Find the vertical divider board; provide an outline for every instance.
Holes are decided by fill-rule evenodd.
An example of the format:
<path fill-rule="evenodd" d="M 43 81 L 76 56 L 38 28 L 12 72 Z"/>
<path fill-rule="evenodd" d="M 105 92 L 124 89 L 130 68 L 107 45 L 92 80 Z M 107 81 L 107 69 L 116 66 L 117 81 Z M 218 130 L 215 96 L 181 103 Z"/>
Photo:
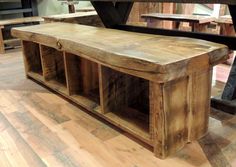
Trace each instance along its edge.
<path fill-rule="evenodd" d="M 68 94 L 66 79 L 65 71 L 64 56 L 62 51 L 59 51 L 51 47 L 46 46 L 44 45 L 40 45 L 40 51 L 42 63 L 43 72 L 44 82 L 51 87 L 57 91 L 59 91 L 65 94 Z"/>
<path fill-rule="evenodd" d="M 40 53 L 39 44 L 29 41 L 22 41 L 23 51 L 23 55 L 25 68 L 26 74 L 37 76 L 38 78 L 42 78 L 43 74 L 43 71 L 41 61 Z"/>
<path fill-rule="evenodd" d="M 114 70 L 105 66 L 101 66 L 100 83 L 100 94 L 102 95 L 101 100 L 101 109 L 105 116 L 107 118 L 116 124 L 120 127 L 124 128 L 133 134 L 140 137 L 145 141 L 149 143 L 150 139 L 149 128 L 149 81 L 144 79 L 133 76 L 120 72 Z"/>
<path fill-rule="evenodd" d="M 99 79 L 98 64 L 90 61 L 86 59 L 70 53 L 65 52 L 64 55 L 65 65 L 67 80 L 68 89 L 70 97 L 82 106 L 91 111 L 94 111 L 96 107 L 100 106 L 99 82 Z"/>

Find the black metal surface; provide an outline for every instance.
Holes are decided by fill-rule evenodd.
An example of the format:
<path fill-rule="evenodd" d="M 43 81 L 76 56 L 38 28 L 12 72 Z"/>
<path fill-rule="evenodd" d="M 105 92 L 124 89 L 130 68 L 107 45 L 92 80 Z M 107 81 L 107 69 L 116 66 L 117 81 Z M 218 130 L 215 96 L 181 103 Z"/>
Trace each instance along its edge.
<path fill-rule="evenodd" d="M 117 3 L 109 2 L 91 2 L 101 19 L 106 28 L 111 28 L 118 24 L 122 24 L 126 23 L 127 20 L 132 7 L 133 2 L 121 2 Z"/>
<path fill-rule="evenodd" d="M 126 23 L 126 21 L 127 21 L 133 5 L 133 2 L 117 2 L 115 5 L 116 8 L 119 13 L 121 18 L 122 18 L 122 23 Z"/>
<path fill-rule="evenodd" d="M 222 99 L 227 100 L 232 100 L 236 98 L 236 59 L 235 59 L 231 69 L 229 77 L 223 92 L 222 95 Z M 236 5 L 229 5 L 230 14 L 231 14 L 235 29 L 236 31 Z M 235 42 L 232 44 L 236 46 L 236 43 Z"/>
<path fill-rule="evenodd" d="M 231 114 L 236 115 L 236 100 L 225 100 L 220 97 L 215 97 L 211 99 L 211 106 L 214 108 L 227 113 Z"/>
<path fill-rule="evenodd" d="M 12 9 L 4 10 L 0 11 L 0 15 L 17 14 L 18 13 L 27 13 L 32 12 L 32 9 L 31 8 L 27 8 L 25 9 Z"/>

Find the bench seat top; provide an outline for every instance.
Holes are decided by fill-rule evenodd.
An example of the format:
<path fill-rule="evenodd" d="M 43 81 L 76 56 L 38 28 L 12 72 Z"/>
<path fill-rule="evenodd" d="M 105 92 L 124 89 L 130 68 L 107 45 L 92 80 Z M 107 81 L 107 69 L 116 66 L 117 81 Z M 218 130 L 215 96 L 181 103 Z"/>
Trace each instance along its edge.
<path fill-rule="evenodd" d="M 148 14 L 142 14 L 141 17 L 145 19 L 151 19 L 149 18 L 154 19 L 164 20 L 177 21 L 186 22 L 197 23 L 201 24 L 213 22 L 215 19 L 214 17 L 208 16 L 193 15 L 177 14 L 171 14 L 155 13 L 152 13 Z"/>
<path fill-rule="evenodd" d="M 217 19 L 216 19 L 215 23 L 216 22 L 220 24 L 233 24 L 232 17 L 229 15 L 223 15 L 225 16 L 221 16 Z"/>
<path fill-rule="evenodd" d="M 12 25 L 17 24 L 27 23 L 38 22 L 42 22 L 45 20 L 41 17 L 35 16 L 36 17 L 31 17 L 17 18 L 13 19 L 1 20 L 0 22 L 0 26 Z"/>
<path fill-rule="evenodd" d="M 47 19 L 49 20 L 62 21 L 66 19 L 76 18 L 80 17 L 79 18 L 90 16 L 96 16 L 97 14 L 97 12 L 95 11 L 92 11 L 88 12 L 79 12 L 66 14 L 62 14 L 47 16 L 42 17 L 47 20 Z"/>
<path fill-rule="evenodd" d="M 77 12 L 86 12 L 95 11 L 94 7 L 90 6 L 88 7 L 83 7 L 78 9 Z"/>
<path fill-rule="evenodd" d="M 192 59 L 197 62 L 204 61 L 206 65 L 214 64 L 220 60 L 225 59 L 228 52 L 227 46 L 202 40 L 180 37 L 172 37 L 166 36 L 137 33 L 111 29 L 102 28 L 66 23 L 56 22 L 26 27 L 12 28 L 12 35 L 23 40 L 33 41 L 39 43 L 62 50 L 76 54 L 99 63 L 131 70 L 153 73 L 164 73 L 171 72 L 185 68 L 188 68 L 188 64 Z"/>

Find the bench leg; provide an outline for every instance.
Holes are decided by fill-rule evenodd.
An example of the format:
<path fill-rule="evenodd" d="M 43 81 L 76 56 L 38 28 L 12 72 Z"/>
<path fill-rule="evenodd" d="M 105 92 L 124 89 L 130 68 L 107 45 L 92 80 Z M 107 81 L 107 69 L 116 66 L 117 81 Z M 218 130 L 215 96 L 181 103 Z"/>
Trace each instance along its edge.
<path fill-rule="evenodd" d="M 208 128 L 208 124 L 210 108 L 210 101 L 211 83 L 212 71 L 207 69 L 199 73 L 195 73 L 191 76 L 179 79 L 169 82 L 160 84 L 151 82 L 150 85 L 150 131 L 152 142 L 153 142 L 154 152 L 157 157 L 164 159 L 169 155 L 179 150 L 183 147 L 188 143 L 194 140 L 198 139 L 206 134 Z"/>
<path fill-rule="evenodd" d="M 192 32 L 207 32 L 208 27 L 208 23 L 204 24 L 202 24 L 194 23 L 192 28 Z"/>
<path fill-rule="evenodd" d="M 0 28 L 0 54 L 4 54 L 5 53 L 4 40 L 3 39 L 2 28 Z"/>

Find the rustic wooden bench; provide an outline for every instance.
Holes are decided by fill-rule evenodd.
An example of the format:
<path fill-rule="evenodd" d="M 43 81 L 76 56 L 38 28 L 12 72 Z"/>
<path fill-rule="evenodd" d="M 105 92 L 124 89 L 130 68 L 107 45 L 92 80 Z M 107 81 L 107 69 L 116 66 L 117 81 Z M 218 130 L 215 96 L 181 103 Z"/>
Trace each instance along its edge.
<path fill-rule="evenodd" d="M 220 35 L 229 36 L 235 36 L 236 34 L 234 28 L 233 22 L 232 21 L 232 17 L 229 15 L 223 15 L 225 16 L 221 16 L 217 19 L 215 21 L 220 27 Z M 230 59 L 225 62 L 227 64 L 232 65 L 234 58 L 234 51 L 231 51 L 230 56 L 229 54 Z"/>
<path fill-rule="evenodd" d="M 77 12 L 88 12 L 95 11 L 94 7 L 90 6 L 91 7 L 83 7 L 78 9 Z"/>
<path fill-rule="evenodd" d="M 60 22 L 73 23 L 87 25 L 101 27 L 103 26 L 103 24 L 99 16 L 98 16 L 96 11 L 92 11 L 88 12 L 81 12 L 66 14 L 53 15 L 49 16 L 45 16 L 43 17 L 45 21 L 45 22 L 49 23 L 50 22 Z"/>
<path fill-rule="evenodd" d="M 215 22 L 220 25 L 220 34 L 222 35 L 231 36 L 235 36 L 235 32 L 232 20 L 232 17 L 230 15 L 226 15 L 224 16 L 220 16 L 217 20 L 216 18 Z"/>
<path fill-rule="evenodd" d="M 155 13 L 151 13 L 149 14 L 143 14 L 141 17 L 145 19 L 148 27 L 157 28 L 161 28 L 163 19 L 164 20 L 169 21 L 173 21 L 174 25 L 173 29 L 179 29 L 180 27 L 180 23 L 183 22 L 188 22 L 192 32 L 206 32 L 208 28 L 208 25 L 215 20 L 215 18 L 210 16 L 193 15 L 177 14 L 171 14 Z"/>
<path fill-rule="evenodd" d="M 7 41 L 8 43 L 8 40 L 4 40 L 3 35 L 3 30 L 5 27 L 6 26 L 11 25 L 15 25 L 20 24 L 27 23 L 42 22 L 44 20 L 40 17 L 26 17 L 24 18 L 18 18 L 14 19 L 2 20 L 0 22 L 0 54 L 1 54 L 5 53 L 5 47 L 4 45 Z"/>
<path fill-rule="evenodd" d="M 224 45 L 214 43 L 202 40 L 187 38 L 145 34 L 73 24 L 63 23 L 50 23 L 28 27 L 16 28 L 12 29 L 12 35 L 23 40 L 23 50 L 26 73 L 28 77 L 40 82 L 95 114 L 135 136 L 139 139 L 154 147 L 155 155 L 161 158 L 164 158 L 180 149 L 187 143 L 203 136 L 207 131 L 210 108 L 210 100 L 212 67 L 228 58 L 228 48 Z"/>

